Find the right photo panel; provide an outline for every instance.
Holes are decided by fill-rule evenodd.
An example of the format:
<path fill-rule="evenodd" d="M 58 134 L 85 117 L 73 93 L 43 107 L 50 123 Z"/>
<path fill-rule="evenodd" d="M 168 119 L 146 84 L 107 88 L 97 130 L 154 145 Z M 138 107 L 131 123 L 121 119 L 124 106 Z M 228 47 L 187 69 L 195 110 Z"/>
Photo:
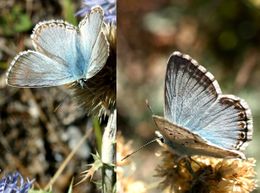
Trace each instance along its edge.
<path fill-rule="evenodd" d="M 260 155 L 259 147 L 260 143 L 260 107 L 259 103 L 260 91 L 260 3 L 254 0 L 242 1 L 233 0 L 227 1 L 189 1 L 166 0 L 160 1 L 150 0 L 140 1 L 118 1 L 117 60 L 117 109 L 118 113 L 117 154 L 117 192 L 155 193 L 160 192 L 189 193 L 193 192 L 228 193 L 234 192 L 239 193 L 260 192 L 257 187 L 258 174 L 260 170 L 258 162 Z"/>

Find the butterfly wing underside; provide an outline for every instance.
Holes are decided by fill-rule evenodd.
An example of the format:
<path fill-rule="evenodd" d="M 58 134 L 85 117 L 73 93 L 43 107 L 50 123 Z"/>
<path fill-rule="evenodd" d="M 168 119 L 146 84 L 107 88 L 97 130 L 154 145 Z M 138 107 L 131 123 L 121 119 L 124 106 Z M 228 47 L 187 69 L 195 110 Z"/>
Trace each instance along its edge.
<path fill-rule="evenodd" d="M 174 124 L 162 117 L 153 115 L 153 118 L 160 132 L 164 137 L 165 143 L 176 153 L 182 155 L 205 155 L 217 157 L 234 157 L 245 158 L 244 154 L 240 151 L 224 149 L 215 145 L 204 139 L 198 135 L 180 126 Z"/>
<path fill-rule="evenodd" d="M 232 95 L 223 95 L 219 86 L 213 75 L 200 65 L 188 55 L 184 55 L 179 52 L 174 52 L 168 62 L 165 81 L 165 104 L 164 115 L 166 119 L 172 123 L 180 126 L 203 138 L 208 142 L 221 148 L 232 150 L 242 150 L 247 146 L 247 142 L 252 139 L 252 119 L 250 109 L 244 100 Z"/>

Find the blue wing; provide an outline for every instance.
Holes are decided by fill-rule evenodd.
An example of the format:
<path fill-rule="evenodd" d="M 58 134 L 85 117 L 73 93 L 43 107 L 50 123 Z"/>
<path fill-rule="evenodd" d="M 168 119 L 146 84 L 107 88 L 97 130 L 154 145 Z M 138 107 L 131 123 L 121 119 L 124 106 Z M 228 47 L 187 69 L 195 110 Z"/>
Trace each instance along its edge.
<path fill-rule="evenodd" d="M 179 52 L 175 52 L 169 59 L 167 69 L 165 83 L 165 117 L 172 122 L 186 128 L 212 143 L 225 148 L 238 150 L 245 148 L 247 144 L 246 142 L 252 139 L 252 119 L 250 110 L 245 101 L 234 96 L 228 95 L 222 95 L 220 87 L 212 74 L 207 71 L 204 67 L 200 66 L 197 62 L 187 55 L 184 55 Z"/>
<path fill-rule="evenodd" d="M 36 50 L 47 55 L 52 55 L 57 56 L 53 59 L 55 60 L 60 58 L 67 62 L 69 66 L 68 70 L 69 70 L 76 81 L 82 78 L 88 79 L 92 77 L 102 69 L 106 61 L 109 54 L 109 45 L 103 32 L 102 33 L 103 19 L 103 11 L 101 7 L 97 7 L 92 9 L 90 13 L 81 21 L 78 28 L 64 21 L 60 20 L 52 20 L 39 23 L 35 28 L 31 37 L 33 41 L 33 44 Z"/>
<path fill-rule="evenodd" d="M 98 7 L 96 7 L 91 10 L 91 12 L 80 22 L 79 26 L 81 45 L 80 47 L 82 51 L 84 58 L 84 59 L 88 65 L 85 65 L 84 70 L 85 78 L 88 79 L 92 77 L 101 70 L 104 66 L 108 57 L 109 53 L 109 45 L 107 40 L 102 30 L 102 26 L 106 24 L 103 23 L 103 13 L 104 15 L 102 8 Z"/>
<path fill-rule="evenodd" d="M 77 28 L 70 24 L 64 21 L 60 20 L 51 20 L 49 21 L 40 22 L 40 23 L 36 25 L 31 36 L 32 41 L 34 46 L 37 51 L 44 54 L 48 56 L 52 56 L 54 60 L 61 60 L 65 61 L 68 65 L 67 71 L 70 71 L 72 75 L 76 79 L 73 81 L 83 78 L 83 70 L 85 69 L 80 68 L 80 63 L 83 63 L 81 54 L 80 50 L 78 46 L 80 44 L 80 40 L 79 35 L 77 31 Z"/>
<path fill-rule="evenodd" d="M 33 51 L 22 52 L 13 60 L 7 74 L 7 83 L 10 85 L 20 87 L 33 87 L 56 86 L 70 83 L 83 78 L 89 79 L 102 69 L 107 59 L 109 52 L 109 48 L 108 43 L 102 31 L 103 19 L 103 11 L 100 7 L 96 7 L 83 19 L 79 25 L 79 29 L 64 21 L 60 20 L 53 20 L 42 22 L 36 25 L 31 36 L 35 48 L 37 52 Z"/>
<path fill-rule="evenodd" d="M 61 59 L 57 63 L 57 61 L 52 59 L 52 58 L 38 52 L 29 50 L 21 53 L 15 57 L 11 64 L 7 73 L 7 84 L 17 87 L 44 87 L 57 86 L 73 82 L 75 78 L 69 73 L 68 68 L 68 64 Z"/>

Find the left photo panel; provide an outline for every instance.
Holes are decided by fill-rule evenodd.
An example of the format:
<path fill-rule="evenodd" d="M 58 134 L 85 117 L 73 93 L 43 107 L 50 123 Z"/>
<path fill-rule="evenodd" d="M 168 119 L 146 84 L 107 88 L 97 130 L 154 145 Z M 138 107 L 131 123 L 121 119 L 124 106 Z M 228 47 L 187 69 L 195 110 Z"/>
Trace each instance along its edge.
<path fill-rule="evenodd" d="M 116 159 L 116 70 L 117 13 L 117 0 L 45 1 L 40 1 L 4 1 L 0 3 L 0 121 L 0 192 L 38 192 L 45 193 L 114 192 L 116 188 L 116 175 L 115 171 Z"/>

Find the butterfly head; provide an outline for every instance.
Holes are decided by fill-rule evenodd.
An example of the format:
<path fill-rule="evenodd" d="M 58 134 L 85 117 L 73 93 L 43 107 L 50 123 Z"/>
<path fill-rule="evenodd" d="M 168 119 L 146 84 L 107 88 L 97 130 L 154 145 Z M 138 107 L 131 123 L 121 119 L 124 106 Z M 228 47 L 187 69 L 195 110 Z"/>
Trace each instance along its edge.
<path fill-rule="evenodd" d="M 86 88 L 86 79 L 80 79 L 78 80 L 77 81 L 77 82 L 80 86 L 82 89 Z"/>
<path fill-rule="evenodd" d="M 157 142 L 160 143 L 165 143 L 165 140 L 163 136 L 159 131 L 155 131 L 155 135 L 157 136 Z"/>

